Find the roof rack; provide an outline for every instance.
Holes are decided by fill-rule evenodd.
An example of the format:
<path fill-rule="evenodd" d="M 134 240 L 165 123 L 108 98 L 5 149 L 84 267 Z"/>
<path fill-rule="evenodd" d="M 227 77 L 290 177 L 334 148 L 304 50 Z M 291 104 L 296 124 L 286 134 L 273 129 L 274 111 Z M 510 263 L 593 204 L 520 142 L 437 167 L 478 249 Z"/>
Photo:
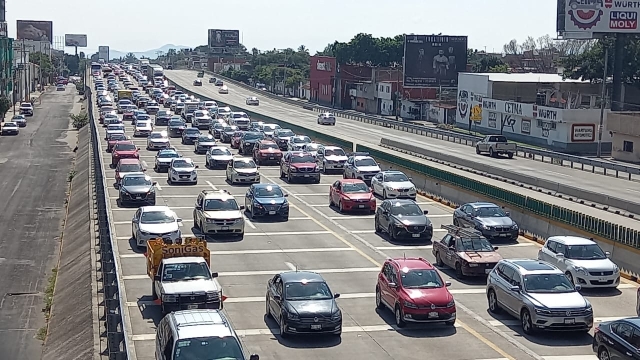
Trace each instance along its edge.
<path fill-rule="evenodd" d="M 451 235 L 462 238 L 467 239 L 477 239 L 484 238 L 483 234 L 479 231 L 471 228 L 466 228 L 453 225 L 441 225 L 441 229 L 446 229 Z"/>

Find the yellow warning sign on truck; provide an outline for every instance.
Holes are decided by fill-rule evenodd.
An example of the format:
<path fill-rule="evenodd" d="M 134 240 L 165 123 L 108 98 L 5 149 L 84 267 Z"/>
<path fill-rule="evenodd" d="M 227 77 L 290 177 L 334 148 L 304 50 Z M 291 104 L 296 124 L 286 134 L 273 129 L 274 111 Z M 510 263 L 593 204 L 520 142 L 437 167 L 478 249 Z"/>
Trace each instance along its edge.
<path fill-rule="evenodd" d="M 163 259 L 179 257 L 203 257 L 210 268 L 210 252 L 207 246 L 207 242 L 201 239 L 192 237 L 182 239 L 182 244 L 166 244 L 162 238 L 147 240 L 147 251 L 145 254 L 147 261 L 147 270 L 149 277 L 153 279 Z"/>

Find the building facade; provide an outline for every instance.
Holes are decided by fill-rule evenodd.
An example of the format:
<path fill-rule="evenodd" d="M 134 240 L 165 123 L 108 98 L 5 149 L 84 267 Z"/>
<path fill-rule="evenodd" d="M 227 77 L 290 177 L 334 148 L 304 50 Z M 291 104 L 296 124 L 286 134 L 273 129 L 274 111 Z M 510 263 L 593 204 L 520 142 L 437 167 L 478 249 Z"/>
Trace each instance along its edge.
<path fill-rule="evenodd" d="M 606 129 L 612 139 L 612 150 L 611 154 L 612 158 L 616 160 L 634 163 L 640 163 L 640 112 L 610 112 L 608 116 Z"/>
<path fill-rule="evenodd" d="M 332 106 L 335 101 L 335 96 L 334 92 L 337 69 L 336 59 L 334 57 L 322 56 L 311 56 L 310 61 L 309 88 L 309 99 L 314 102 L 327 106 Z"/>

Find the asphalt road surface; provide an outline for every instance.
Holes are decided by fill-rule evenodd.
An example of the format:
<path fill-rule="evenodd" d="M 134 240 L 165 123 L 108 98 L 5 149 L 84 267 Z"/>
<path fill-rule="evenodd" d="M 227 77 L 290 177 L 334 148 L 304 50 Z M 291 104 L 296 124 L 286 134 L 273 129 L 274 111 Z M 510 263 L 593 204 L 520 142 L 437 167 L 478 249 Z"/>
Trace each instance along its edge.
<path fill-rule="evenodd" d="M 485 280 L 457 281 L 450 270 L 441 269 L 442 276 L 453 283 L 450 289 L 456 298 L 458 319 L 455 328 L 429 325 L 410 326 L 401 330 L 395 328 L 392 314 L 388 311 L 375 311 L 374 293 L 377 276 L 382 263 L 387 257 L 420 256 L 434 262 L 430 244 L 390 243 L 386 237 L 374 233 L 372 216 L 343 215 L 327 205 L 329 185 L 342 176 L 338 175 L 323 175 L 319 185 L 290 184 L 280 179 L 278 167 L 264 166 L 260 168 L 263 183 L 277 183 L 290 194 L 291 212 L 288 222 L 247 221 L 244 241 L 232 241 L 208 238 L 213 270 L 220 273 L 219 280 L 227 297 L 225 310 L 248 351 L 260 354 L 261 359 L 419 359 L 432 358 L 454 360 L 489 359 L 545 359 L 550 360 L 595 359 L 591 349 L 592 336 L 585 334 L 544 334 L 534 337 L 523 336 L 517 320 L 506 317 L 495 317 L 488 313 L 485 292 Z M 297 268 L 321 272 L 333 291 L 343 294 L 338 300 L 343 312 L 343 333 L 340 340 L 330 337 L 306 337 L 281 339 L 274 321 L 264 319 L 266 281 L 278 272 Z M 116 253 L 124 281 L 127 323 L 138 360 L 154 359 L 155 326 L 161 318 L 160 309 L 151 299 L 151 280 L 146 276 L 145 258 L 141 251 L 132 246 L 131 220 L 136 208 L 120 208 L 117 202 L 118 193 L 109 180 L 110 209 L 116 231 L 117 243 Z M 195 155 L 192 145 L 181 145 L 179 139 L 172 139 L 172 144 L 185 157 L 192 158 L 200 167 L 198 185 L 167 185 L 167 175 L 153 172 L 154 152 L 145 150 L 147 139 L 133 139 L 141 150 L 141 159 L 149 165 L 148 175 L 158 182 L 157 204 L 170 206 L 183 221 L 183 235 L 199 234 L 193 226 L 193 207 L 197 194 L 203 190 L 229 190 L 242 204 L 246 186 L 230 186 L 225 181 L 224 170 L 210 170 L 206 168 L 204 155 Z M 635 315 L 635 284 L 624 282 L 618 290 L 586 292 L 593 305 L 597 322 Z M 539 245 L 522 238 L 519 242 L 500 246 L 499 252 L 506 258 L 536 258 Z M 452 210 L 422 197 L 417 200 L 422 208 L 428 210 L 435 229 L 452 222 Z M 114 170 L 107 163 L 103 171 L 108 179 L 114 179 Z M 433 241 L 440 240 L 445 233 L 436 230 Z M 127 135 L 132 136 L 132 128 L 127 121 Z M 109 160 L 107 152 L 102 155 Z"/>
<path fill-rule="evenodd" d="M 167 77 L 181 86 L 213 99 L 223 101 L 233 106 L 246 107 L 245 101 L 248 96 L 258 96 L 260 103 L 259 107 L 251 108 L 255 112 L 296 124 L 302 125 L 317 131 L 324 132 L 328 131 L 343 138 L 347 138 L 362 144 L 371 143 L 378 145 L 383 137 L 399 141 L 408 141 L 412 143 L 427 145 L 431 150 L 440 151 L 456 157 L 473 160 L 481 164 L 488 164 L 492 166 L 534 177 L 556 182 L 575 187 L 628 200 L 630 193 L 640 200 L 640 182 L 630 181 L 600 174 L 594 174 L 576 169 L 516 157 L 512 159 L 504 158 L 494 159 L 484 155 L 477 155 L 473 148 L 465 145 L 418 135 L 338 117 L 336 127 L 317 126 L 316 121 L 318 113 L 309 111 L 280 101 L 264 97 L 259 94 L 231 84 L 226 83 L 229 89 L 229 95 L 219 95 L 218 88 L 208 82 L 208 77 L 204 79 L 202 87 L 193 87 L 192 85 L 197 73 L 191 70 L 171 70 L 164 73 Z M 469 177 L 478 177 L 470 172 Z"/>
<path fill-rule="evenodd" d="M 0 173 L 4 179 L 0 191 L 3 210 L 0 215 L 0 295 L 0 353 L 15 359 L 40 359 L 42 350 L 41 343 L 36 337 L 39 328 L 45 325 L 42 310 L 44 306 L 43 293 L 47 285 L 47 279 L 58 260 L 58 239 L 61 233 L 61 224 L 64 214 L 65 193 L 75 144 L 69 145 L 65 139 L 76 90 L 70 84 L 66 91 L 56 91 L 43 93 L 41 104 L 35 106 L 35 116 L 28 118 L 28 127 L 22 128 L 17 136 L 0 136 Z"/>

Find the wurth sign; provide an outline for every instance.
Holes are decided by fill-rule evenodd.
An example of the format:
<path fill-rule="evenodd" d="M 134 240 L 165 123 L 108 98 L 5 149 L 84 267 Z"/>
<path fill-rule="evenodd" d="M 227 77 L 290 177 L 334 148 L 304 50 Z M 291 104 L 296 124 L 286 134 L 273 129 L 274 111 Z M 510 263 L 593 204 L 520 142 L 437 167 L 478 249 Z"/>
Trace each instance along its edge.
<path fill-rule="evenodd" d="M 610 11 L 610 29 L 638 29 L 638 13 L 631 11 Z"/>

